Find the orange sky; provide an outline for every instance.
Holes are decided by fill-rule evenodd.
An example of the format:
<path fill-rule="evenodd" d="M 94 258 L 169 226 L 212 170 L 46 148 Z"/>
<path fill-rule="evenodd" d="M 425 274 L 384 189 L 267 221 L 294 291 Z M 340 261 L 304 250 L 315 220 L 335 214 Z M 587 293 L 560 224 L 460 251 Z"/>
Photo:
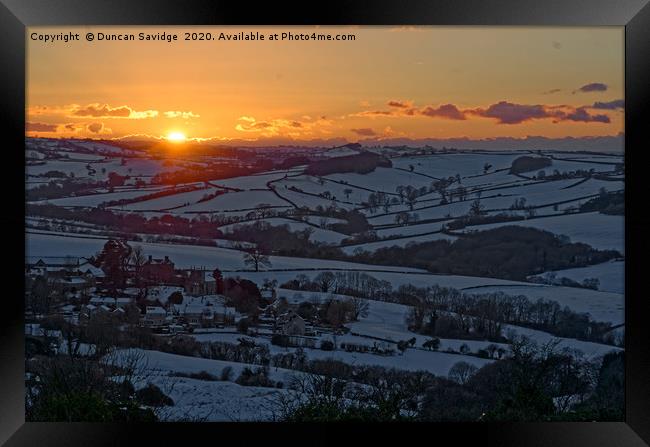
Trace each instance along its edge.
<path fill-rule="evenodd" d="M 342 137 L 350 141 L 371 138 L 398 137 L 418 138 L 485 137 L 540 135 L 550 137 L 615 135 L 623 131 L 624 39 L 623 27 L 575 28 L 420 27 L 416 28 L 378 27 L 192 27 L 29 27 L 27 34 L 27 134 L 48 137 L 116 138 L 137 134 L 161 137 L 179 131 L 189 138 L 248 139 L 265 141 L 279 137 L 300 140 Z M 184 31 L 220 33 L 257 31 L 266 35 L 287 31 L 305 33 L 356 34 L 355 41 L 193 41 L 182 41 Z M 123 33 L 164 32 L 179 34 L 178 42 L 125 41 L 85 41 L 86 32 Z M 68 43 L 32 41 L 31 33 L 52 34 L 78 32 L 82 40 Z"/>

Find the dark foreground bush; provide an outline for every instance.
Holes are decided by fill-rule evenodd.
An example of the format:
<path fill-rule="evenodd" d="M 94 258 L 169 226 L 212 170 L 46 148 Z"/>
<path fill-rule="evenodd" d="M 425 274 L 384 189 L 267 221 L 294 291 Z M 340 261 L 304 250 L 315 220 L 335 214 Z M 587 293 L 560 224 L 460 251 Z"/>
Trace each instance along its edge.
<path fill-rule="evenodd" d="M 275 383 L 269 379 L 268 374 L 268 370 L 265 368 L 257 368 L 254 372 L 251 368 L 247 367 L 242 370 L 240 375 L 235 382 L 240 385 L 245 386 L 275 387 Z"/>
<path fill-rule="evenodd" d="M 167 406 L 173 406 L 174 402 L 169 396 L 165 395 L 159 387 L 155 385 L 150 383 L 145 387 L 137 391 L 136 392 L 136 397 L 145 405 L 156 407 Z"/>
<path fill-rule="evenodd" d="M 49 395 L 40 400 L 32 409 L 28 419 L 33 421 L 48 422 L 156 422 L 157 418 L 151 409 L 143 409 L 139 407 L 137 402 L 131 401 L 116 403 L 107 400 L 98 393 L 73 392 L 71 393 Z"/>

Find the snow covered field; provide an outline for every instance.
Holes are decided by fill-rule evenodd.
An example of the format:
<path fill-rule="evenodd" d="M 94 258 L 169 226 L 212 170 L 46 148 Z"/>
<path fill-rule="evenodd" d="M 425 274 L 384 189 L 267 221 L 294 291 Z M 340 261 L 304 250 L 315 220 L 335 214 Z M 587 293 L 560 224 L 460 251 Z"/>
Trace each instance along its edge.
<path fill-rule="evenodd" d="M 239 385 L 233 382 L 246 366 L 254 370 L 260 366 L 255 365 L 185 356 L 149 350 L 135 350 L 144 356 L 141 363 L 147 371 L 147 377 L 140 377 L 140 382 L 135 385 L 141 387 L 146 385 L 145 381 L 157 385 L 174 400 L 174 406 L 164 407 L 160 411 L 162 420 L 217 421 L 231 422 L 238 421 L 270 420 L 273 416 L 273 411 L 277 411 L 274 400 L 279 393 L 288 393 L 283 389 Z M 226 366 L 232 369 L 231 381 L 207 381 L 181 377 L 170 377 L 169 373 L 197 373 L 205 371 L 218 377 Z M 278 368 L 270 368 L 269 377 L 276 381 L 288 381 L 295 372 Z"/>
<path fill-rule="evenodd" d="M 593 212 L 594 213 L 573 214 L 539 218 L 508 223 L 511 224 L 535 228 L 569 236 L 572 242 L 582 242 L 598 249 L 616 250 L 623 254 L 625 250 L 624 225 L 624 216 L 614 216 Z M 470 229 L 479 231 L 499 227 L 505 224 L 494 224 L 471 226 Z"/>
<path fill-rule="evenodd" d="M 602 291 L 618 293 L 624 293 L 625 277 L 625 262 L 621 260 L 614 260 L 604 263 L 585 267 L 554 271 L 557 278 L 565 277 L 581 283 L 586 279 L 591 278 L 596 278 L 600 281 L 598 289 Z"/>
<path fill-rule="evenodd" d="M 189 268 L 193 266 L 203 266 L 207 268 L 218 268 L 226 270 L 243 270 L 247 268 L 244 263 L 242 251 L 224 248 L 177 244 L 134 242 L 133 245 L 140 245 L 146 254 L 160 259 L 166 255 L 180 268 Z M 47 256 L 74 256 L 89 257 L 99 252 L 107 240 L 106 238 L 84 237 L 59 233 L 55 234 L 38 234 L 28 230 L 26 251 L 28 256 L 32 257 Z M 273 269 L 317 269 L 321 270 L 334 269 L 342 270 L 351 269 L 372 271 L 377 270 L 401 272 L 417 272 L 422 270 L 403 267 L 380 267 L 341 261 L 270 256 Z"/>
<path fill-rule="evenodd" d="M 620 351 L 623 349 L 613 346 L 595 343 L 572 339 L 568 339 L 554 336 L 544 332 L 522 327 L 509 325 L 504 325 L 504 333 L 514 336 L 525 336 L 539 344 L 543 345 L 550 342 L 557 343 L 557 349 L 560 350 L 564 349 L 577 350 L 589 358 L 593 358 L 601 356 L 613 351 Z"/>
<path fill-rule="evenodd" d="M 372 240 L 373 236 L 390 239 L 340 247 L 345 254 L 430 241 L 463 238 L 462 231 L 482 231 L 510 224 L 546 230 L 603 250 L 615 250 L 625 256 L 624 216 L 571 212 L 603 192 L 624 191 L 625 183 L 618 166 L 623 156 L 557 152 L 483 151 L 413 155 L 396 148 L 372 148 L 374 152 L 390 154 L 392 167 L 380 167 L 367 174 L 341 173 L 318 176 L 304 174 L 305 165 L 210 181 L 189 176 L 187 183 L 202 188 L 110 208 L 115 213 L 135 213 L 149 218 L 170 215 L 187 218 L 225 216 L 239 219 L 219 220 L 219 230 L 226 233 L 260 219 L 271 225 L 288 225 L 291 231 L 310 230 L 310 241 L 339 246 L 344 239 Z M 244 262 L 245 253 L 234 244 L 251 242 L 219 239 L 214 246 L 129 241 L 156 259 L 168 256 L 177 268 L 218 268 L 228 277 L 248 278 L 260 286 L 267 280 L 278 280 L 277 295 L 294 305 L 303 300 L 322 302 L 333 296 L 329 293 L 288 290 L 280 286 L 302 274 L 313 280 L 319 273 L 358 271 L 389 283 L 394 291 L 401 286 L 456 288 L 467 294 L 501 292 L 508 295 L 523 295 L 529 300 L 552 300 L 577 312 L 588 313 L 594 321 L 611 323 L 619 333 L 624 332 L 624 259 L 554 272 L 557 278 L 564 277 L 580 282 L 591 277 L 599 280 L 599 290 L 480 277 L 432 274 L 417 268 L 365 264 L 326 259 L 269 255 L 270 265 L 254 271 Z M 143 151 L 127 150 L 109 144 L 84 141 L 60 142 L 33 140 L 26 149 L 31 161 L 25 174 L 27 188 L 79 179 L 95 182 L 89 195 L 55 194 L 53 199 L 32 202 L 63 207 L 95 207 L 112 200 L 133 199 L 173 188 L 151 182 L 156 174 L 233 163 L 228 157 L 208 155 L 166 158 Z M 374 365 L 446 376 L 452 366 L 461 360 L 479 367 L 498 360 L 479 358 L 476 354 L 494 342 L 441 338 L 438 352 L 422 348 L 431 337 L 409 331 L 406 321 L 410 306 L 368 299 L 367 314 L 344 324 L 350 332 L 335 337 L 327 327 L 317 329 L 316 341 L 331 340 L 340 345 L 333 351 L 303 348 L 308 359 L 336 359 L 352 365 Z M 293 391 L 284 388 L 244 387 L 233 382 L 245 367 L 259 368 L 254 365 L 140 350 L 154 374 L 149 378 L 173 399 L 176 405 L 165 409 L 169 420 L 207 420 L 211 421 L 272 420 L 277 412 L 277 398 Z M 25 216 L 31 227 L 26 232 L 26 253 L 29 258 L 74 256 L 89 257 L 98 253 L 107 241 L 106 229 L 80 221 L 63 222 L 39 216 Z M 488 215 L 504 213 L 528 217 L 522 220 L 467 227 L 452 237 L 441 232 L 447 222 L 468 215 L 475 199 Z M 342 342 L 371 346 L 382 343 L 395 349 L 398 342 L 415 338 L 414 345 L 394 355 L 349 352 L 339 349 Z M 242 336 L 233 325 L 191 333 L 196 341 L 238 343 Z M 573 339 L 557 339 L 560 348 L 578 349 L 591 359 L 621 348 Z M 524 335 L 542 344 L 557 338 L 548 333 L 507 324 L 502 333 L 509 341 L 495 344 L 508 352 L 510 337 Z M 522 156 L 551 156 L 551 166 L 518 175 L 509 173 L 512 162 Z M 238 173 L 282 165 L 283 159 L 270 150 L 259 160 L 233 161 Z M 311 161 L 359 153 L 356 149 L 346 148 L 320 149 L 313 155 L 298 151 L 297 155 Z M 247 338 L 268 346 L 271 355 L 297 350 L 271 344 L 270 329 L 263 329 Z M 232 368 L 232 379 L 213 381 L 172 376 L 176 373 L 196 373 L 205 371 L 218 377 L 225 368 Z M 270 379 L 287 384 L 298 371 L 270 367 Z M 163 285 L 151 288 L 149 297 L 163 301 L 179 288 Z M 104 182 L 111 172 L 130 177 L 124 186 L 109 188 Z M 387 202 L 369 207 L 370 197 L 383 193 Z M 523 202 L 534 210 L 512 209 L 515 202 Z M 326 253 L 333 247 L 318 247 L 309 253 Z M 463 344 L 468 346 L 470 356 L 457 353 Z M 449 183 L 441 193 L 439 179 Z M 594 176 L 569 171 L 594 171 Z M 564 175 L 549 180 L 556 170 Z M 405 190 L 417 191 L 409 199 Z M 85 236 L 71 231 L 93 232 Z M 265 213 L 255 213 L 264 204 Z M 64 177 L 49 171 L 62 171 Z M 315 319 L 314 328 L 323 322 Z"/>
<path fill-rule="evenodd" d="M 310 238 L 310 240 L 332 244 L 340 244 L 342 240 L 348 237 L 344 234 L 329 230 L 315 227 L 306 223 L 299 222 L 294 220 L 282 218 L 269 218 L 265 219 L 259 219 L 259 221 L 268 223 L 273 226 L 277 226 L 288 225 L 291 231 L 301 231 L 308 230 L 312 231 Z M 219 227 L 219 229 L 225 233 L 230 232 L 238 226 L 243 225 L 250 224 L 253 222 L 248 222 L 241 224 L 232 224 Z"/>
<path fill-rule="evenodd" d="M 479 293 L 500 292 L 512 295 L 524 295 L 533 301 L 540 299 L 557 301 L 562 306 L 567 306 L 575 312 L 589 313 L 595 321 L 609 322 L 615 325 L 624 323 L 624 296 L 620 293 L 597 291 L 582 288 L 532 285 L 520 286 L 514 285 L 510 286 L 492 286 L 478 287 L 463 291 L 468 292 Z"/>

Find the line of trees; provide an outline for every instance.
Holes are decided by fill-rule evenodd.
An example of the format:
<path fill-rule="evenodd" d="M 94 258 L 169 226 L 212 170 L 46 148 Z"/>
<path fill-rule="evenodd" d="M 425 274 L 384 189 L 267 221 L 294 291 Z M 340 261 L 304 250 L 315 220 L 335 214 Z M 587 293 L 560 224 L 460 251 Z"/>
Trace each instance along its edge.
<path fill-rule="evenodd" d="M 469 294 L 453 288 L 441 287 L 437 285 L 420 288 L 405 283 L 394 290 L 389 281 L 379 280 L 364 272 L 332 272 L 326 271 L 318 274 L 312 279 L 302 273 L 294 279 L 281 284 L 282 288 L 333 293 L 361 298 L 393 302 L 411 306 L 406 322 L 410 330 L 435 337 L 504 341 L 503 325 L 508 324 L 542 330 L 557 336 L 617 345 L 622 345 L 623 340 L 616 337 L 611 330 L 611 323 L 593 321 L 589 314 L 575 312 L 553 300 L 540 299 L 533 301 L 523 295 L 511 295 L 501 292 L 482 294 Z"/>
<path fill-rule="evenodd" d="M 465 362 L 459 362 L 452 367 L 447 378 L 434 376 L 426 372 L 411 372 L 372 366 L 351 365 L 333 360 L 307 361 L 304 366 L 305 374 L 297 375 L 286 387 L 299 392 L 277 396 L 278 419 L 283 421 L 302 422 L 359 421 L 394 421 L 398 420 L 450 422 L 467 421 L 592 421 L 619 421 L 624 419 L 623 353 L 608 354 L 601 360 L 589 361 L 569 351 L 558 349 L 556 343 L 538 345 L 523 337 L 513 344 L 510 357 L 479 369 Z"/>

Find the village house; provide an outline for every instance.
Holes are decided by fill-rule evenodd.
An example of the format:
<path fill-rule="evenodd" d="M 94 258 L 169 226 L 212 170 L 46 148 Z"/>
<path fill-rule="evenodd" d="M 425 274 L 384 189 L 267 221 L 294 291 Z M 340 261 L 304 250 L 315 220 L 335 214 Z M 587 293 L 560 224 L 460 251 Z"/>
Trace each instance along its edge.
<path fill-rule="evenodd" d="M 170 283 L 174 282 L 175 274 L 174 263 L 170 260 L 168 256 L 164 256 L 164 259 L 154 259 L 150 254 L 147 260 L 141 267 L 140 272 L 141 279 L 157 284 Z"/>
<path fill-rule="evenodd" d="M 205 322 L 214 321 L 214 316 L 206 306 L 198 305 L 185 305 L 181 307 L 178 313 L 179 316 L 182 321 L 191 326 L 198 327 L 203 327 Z"/>
<path fill-rule="evenodd" d="M 194 296 L 212 295 L 217 293 L 216 286 L 216 281 L 213 276 L 213 272 L 203 269 L 193 269 L 186 271 L 186 278 L 184 282 L 184 289 L 186 294 Z"/>
<path fill-rule="evenodd" d="M 30 323 L 25 325 L 25 335 L 36 337 L 46 338 L 50 339 L 58 344 L 63 340 L 63 336 L 61 330 L 54 330 L 42 328 L 40 324 L 34 323 Z"/>
<path fill-rule="evenodd" d="M 67 256 L 65 257 L 52 257 L 28 258 L 26 264 L 27 275 L 38 276 L 42 276 L 46 277 L 50 276 L 55 277 L 60 277 L 72 274 L 81 264 L 80 258 L 76 257 Z"/>
<path fill-rule="evenodd" d="M 26 272 L 27 276 L 34 278 L 39 276 L 47 279 L 50 284 L 54 286 L 69 299 L 79 298 L 88 295 L 96 285 L 98 279 L 102 279 L 105 276 L 103 271 L 89 263 L 87 260 L 82 262 L 80 258 L 67 256 L 69 257 L 56 257 L 34 258 L 26 264 Z"/>
<path fill-rule="evenodd" d="M 209 295 L 200 297 L 186 296 L 182 304 L 174 304 L 170 306 L 170 309 L 179 320 L 194 327 L 212 327 L 225 324 L 233 321 L 236 313 L 235 308 L 225 306 L 225 297 L 218 295 Z"/>
<path fill-rule="evenodd" d="M 73 316 L 76 309 L 76 306 L 72 304 L 68 304 L 61 306 L 59 309 L 59 314 L 65 318 L 63 319 L 67 319 L 72 317 Z"/>
<path fill-rule="evenodd" d="M 287 335 L 305 335 L 306 329 L 306 325 L 305 321 L 302 317 L 292 310 L 290 310 L 285 313 L 279 316 L 276 323 L 276 331 L 282 334 Z"/>
<path fill-rule="evenodd" d="M 67 256 L 65 257 L 55 257 L 29 258 L 26 264 L 26 274 L 33 276 L 40 276 L 56 278 L 68 276 L 77 276 L 84 277 L 89 281 L 93 281 L 97 278 L 103 278 L 105 275 L 102 269 L 94 266 L 84 258 Z"/>
<path fill-rule="evenodd" d="M 156 306 L 147 306 L 143 318 L 143 325 L 153 327 L 162 325 L 166 322 L 167 312 L 162 307 Z"/>
<path fill-rule="evenodd" d="M 106 276 L 102 269 L 93 265 L 90 262 L 86 261 L 78 265 L 76 270 L 85 275 L 91 275 L 96 278 L 102 277 Z"/>
<path fill-rule="evenodd" d="M 62 293 L 66 294 L 68 293 L 76 295 L 77 294 L 86 295 L 90 292 L 93 287 L 92 282 L 88 281 L 89 280 L 82 276 L 63 276 L 65 277 L 60 277 L 53 280 L 52 283 L 57 286 Z"/>
<path fill-rule="evenodd" d="M 89 303 L 96 306 L 100 306 L 102 305 L 109 306 L 115 308 L 121 308 L 126 306 L 133 302 L 133 299 L 128 297 L 121 297 L 117 298 L 109 297 L 101 297 L 95 296 L 90 299 Z"/>

